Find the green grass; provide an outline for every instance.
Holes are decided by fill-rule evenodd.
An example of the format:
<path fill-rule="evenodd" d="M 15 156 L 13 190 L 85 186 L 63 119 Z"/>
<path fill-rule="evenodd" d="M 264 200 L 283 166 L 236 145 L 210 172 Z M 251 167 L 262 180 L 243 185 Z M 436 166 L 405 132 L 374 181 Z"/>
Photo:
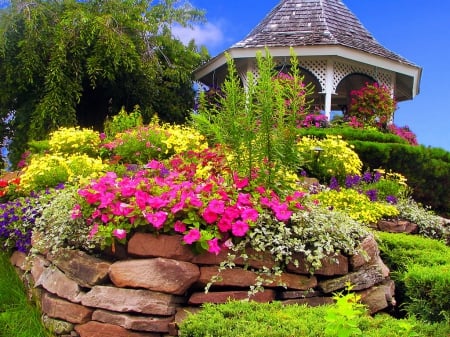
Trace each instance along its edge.
<path fill-rule="evenodd" d="M 40 318 L 41 314 L 36 305 L 28 300 L 23 283 L 18 276 L 10 262 L 7 255 L 0 252 L 0 337 L 48 337 L 52 335 L 43 328 Z"/>

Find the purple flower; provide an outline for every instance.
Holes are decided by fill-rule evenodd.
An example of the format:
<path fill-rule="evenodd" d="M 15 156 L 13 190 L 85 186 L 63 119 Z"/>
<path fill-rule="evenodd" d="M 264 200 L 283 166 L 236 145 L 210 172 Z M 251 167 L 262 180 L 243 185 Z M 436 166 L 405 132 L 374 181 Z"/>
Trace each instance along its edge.
<path fill-rule="evenodd" d="M 330 181 L 329 188 L 333 190 L 339 191 L 340 187 L 337 179 L 335 178 L 337 177 L 332 177 Z"/>
<path fill-rule="evenodd" d="M 397 204 L 398 201 L 396 197 L 392 195 L 388 195 L 387 197 L 386 195 L 386 200 L 389 204 L 393 204 L 393 205 Z"/>
<path fill-rule="evenodd" d="M 369 190 L 368 191 L 367 189 L 366 194 L 370 200 L 371 201 L 377 201 L 377 190 L 373 189 Z"/>

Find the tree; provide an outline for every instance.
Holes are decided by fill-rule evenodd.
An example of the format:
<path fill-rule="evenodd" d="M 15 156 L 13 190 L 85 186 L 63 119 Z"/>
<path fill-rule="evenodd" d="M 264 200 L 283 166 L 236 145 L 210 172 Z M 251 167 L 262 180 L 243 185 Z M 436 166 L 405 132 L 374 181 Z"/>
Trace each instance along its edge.
<path fill-rule="evenodd" d="M 43 139 L 51 131 L 63 126 L 82 125 L 100 129 L 106 117 L 119 111 L 122 106 L 130 110 L 136 105 L 140 105 L 144 118 L 148 119 L 157 112 L 162 120 L 182 122 L 186 119 L 194 97 L 191 79 L 192 70 L 208 57 L 205 51 L 199 52 L 193 43 L 187 46 L 172 37 L 170 27 L 176 22 L 185 26 L 203 19 L 203 13 L 184 2 L 173 0 L 161 0 L 155 3 L 150 0 L 38 0 L 31 2 L 24 0 L 13 0 L 9 7 L 0 11 L 0 109 L 0 119 L 4 119 L 13 111 L 14 117 L 10 122 L 13 133 L 12 161 L 16 162 L 29 139 Z"/>

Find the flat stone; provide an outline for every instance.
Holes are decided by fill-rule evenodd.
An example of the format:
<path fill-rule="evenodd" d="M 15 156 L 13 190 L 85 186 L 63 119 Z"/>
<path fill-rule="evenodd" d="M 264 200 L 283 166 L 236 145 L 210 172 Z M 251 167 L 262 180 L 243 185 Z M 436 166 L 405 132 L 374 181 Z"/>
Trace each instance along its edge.
<path fill-rule="evenodd" d="M 316 275 L 330 276 L 339 275 L 344 275 L 348 273 L 349 267 L 348 258 L 342 254 L 338 254 L 334 256 L 327 257 L 321 260 L 322 266 L 318 269 L 314 270 L 313 274 Z M 294 254 L 293 259 L 299 262 L 298 266 L 291 262 L 287 266 L 287 271 L 298 274 L 303 274 L 305 275 L 310 274 L 309 268 L 309 264 L 305 259 L 304 255 L 300 254 Z"/>
<path fill-rule="evenodd" d="M 234 255 L 235 257 L 232 261 L 235 265 L 240 266 L 247 266 L 258 269 L 265 267 L 270 269 L 274 267 L 276 263 L 272 255 L 268 252 L 259 252 L 252 249 L 247 249 L 245 253 L 248 258 L 239 257 L 235 252 L 227 250 L 223 250 L 217 255 L 206 252 L 200 254 L 195 256 L 191 262 L 201 265 L 220 265 L 221 262 L 228 260 L 228 254 Z"/>
<path fill-rule="evenodd" d="M 109 275 L 112 282 L 118 287 L 124 287 L 143 288 L 159 292 L 180 295 L 184 294 L 198 279 L 200 275 L 199 267 L 194 264 L 187 262 L 161 258 L 155 258 L 153 259 L 148 259 L 121 261 L 113 263 L 110 268 Z"/>
<path fill-rule="evenodd" d="M 81 337 L 161 337 L 161 334 L 157 333 L 134 332 L 126 329 L 122 327 L 116 325 L 97 322 L 92 321 L 85 324 L 75 326 L 75 330 L 79 335 Z"/>
<path fill-rule="evenodd" d="M 300 290 L 302 291 L 296 290 L 288 290 L 280 292 L 278 296 L 278 299 L 282 300 L 295 299 L 302 299 L 312 297 L 318 297 L 322 295 L 322 293 L 321 292 L 310 289 L 311 290 Z"/>
<path fill-rule="evenodd" d="M 35 283 L 38 281 L 44 271 L 50 264 L 50 262 L 40 255 L 37 255 L 32 259 L 31 264 L 32 264 L 31 269 L 31 274 Z"/>
<path fill-rule="evenodd" d="M 163 316 L 170 316 L 175 314 L 175 308 L 176 304 L 184 303 L 184 299 L 176 296 L 140 289 L 129 289 L 104 286 L 95 286 L 83 296 L 81 303 L 86 306 L 94 308 L 99 308 L 119 312 L 133 312 L 147 314 L 151 314 Z"/>
<path fill-rule="evenodd" d="M 361 267 L 366 264 L 371 264 L 375 262 L 379 256 L 379 250 L 378 245 L 373 235 L 370 235 L 364 239 L 360 244 L 358 248 L 358 253 L 350 257 L 349 262 L 351 270 L 357 270 Z"/>
<path fill-rule="evenodd" d="M 41 300 L 41 306 L 42 312 L 46 314 L 50 317 L 60 319 L 71 323 L 78 324 L 84 323 L 88 322 L 91 318 L 93 310 L 81 305 L 70 302 L 55 296 L 48 293 L 44 293 Z"/>
<path fill-rule="evenodd" d="M 50 293 L 55 294 L 72 302 L 77 303 L 81 302 L 81 297 L 83 293 L 80 288 L 78 284 L 73 280 L 69 278 L 57 268 L 53 267 L 47 267 L 41 274 L 35 285 L 37 286 L 41 286 Z"/>
<path fill-rule="evenodd" d="M 158 235 L 147 233 L 135 233 L 128 242 L 128 254 L 139 257 L 159 257 L 178 260 L 181 261 L 191 261 L 195 255 L 188 245 L 183 244 L 183 237 L 180 235 Z"/>
<path fill-rule="evenodd" d="M 358 293 L 361 297 L 361 303 L 366 305 L 370 313 L 370 314 L 374 314 L 388 307 L 388 303 L 386 299 L 385 290 L 385 286 L 374 286 L 364 290 Z"/>
<path fill-rule="evenodd" d="M 394 233 L 409 233 L 413 234 L 418 232 L 418 225 L 405 220 L 391 220 L 393 221 L 385 220 L 380 220 L 377 224 L 378 229 L 382 231 Z"/>
<path fill-rule="evenodd" d="M 209 292 L 205 294 L 204 292 L 198 293 L 193 293 L 189 299 L 187 304 L 194 305 L 200 305 L 206 303 L 216 303 L 214 304 L 225 303 L 231 300 L 249 300 L 262 303 L 266 303 L 274 301 L 276 294 L 274 290 L 269 289 L 265 289 L 263 292 L 259 292 L 249 297 L 248 292 L 246 291 L 233 291 L 213 292 Z"/>
<path fill-rule="evenodd" d="M 111 263 L 90 255 L 84 252 L 77 250 L 64 249 L 59 252 L 57 256 L 47 255 L 47 258 L 66 274 L 68 276 L 84 287 L 92 287 L 92 286 L 104 283 L 108 278 L 108 273 Z"/>
<path fill-rule="evenodd" d="M 25 253 L 17 251 L 14 251 L 11 256 L 10 259 L 10 261 L 12 265 L 17 267 L 21 270 L 24 271 L 28 270 L 29 265 L 26 260 L 27 255 Z"/>
<path fill-rule="evenodd" d="M 283 273 L 279 276 L 275 276 L 273 280 L 266 280 L 263 284 L 264 287 L 277 287 L 282 286 L 288 289 L 302 290 L 306 290 L 311 289 L 317 286 L 317 278 L 314 276 L 309 276 L 287 273 Z"/>
<path fill-rule="evenodd" d="M 169 324 L 173 322 L 175 316 L 163 317 L 141 316 L 135 315 L 131 315 L 122 313 L 118 313 L 110 311 L 100 310 L 95 310 L 92 316 L 92 320 L 101 322 L 120 326 L 124 328 L 137 331 L 156 332 L 166 333 L 169 332 Z"/>
<path fill-rule="evenodd" d="M 59 335 L 66 334 L 70 334 L 70 333 L 74 328 L 74 324 L 69 322 L 48 317 L 47 315 L 43 315 L 42 320 L 43 325 L 49 330 L 53 333 Z"/>
<path fill-rule="evenodd" d="M 363 268 L 355 272 L 352 272 L 344 276 L 339 277 L 319 282 L 318 287 L 325 293 L 330 293 L 340 289 L 344 289 L 349 281 L 353 286 L 353 290 L 360 290 L 369 288 L 378 283 L 382 282 L 384 279 L 383 272 L 379 265 L 371 265 Z"/>
<path fill-rule="evenodd" d="M 226 269 L 219 272 L 219 267 L 200 267 L 200 277 L 197 283 L 198 285 L 203 287 L 210 283 L 213 277 L 219 276 L 217 281 L 213 283 L 213 286 L 230 287 L 248 287 L 255 284 L 257 279 L 257 274 L 251 271 L 242 269 L 240 268 Z"/>

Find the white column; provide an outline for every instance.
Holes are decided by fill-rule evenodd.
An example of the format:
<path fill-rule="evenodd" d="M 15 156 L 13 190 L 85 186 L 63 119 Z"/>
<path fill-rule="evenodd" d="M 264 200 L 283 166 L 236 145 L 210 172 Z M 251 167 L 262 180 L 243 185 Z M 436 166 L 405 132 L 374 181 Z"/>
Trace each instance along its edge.
<path fill-rule="evenodd" d="M 333 92 L 334 69 L 334 64 L 333 60 L 329 59 L 327 61 L 326 73 L 325 84 L 325 115 L 327 116 L 328 120 L 330 120 L 331 112 L 331 100 Z"/>

